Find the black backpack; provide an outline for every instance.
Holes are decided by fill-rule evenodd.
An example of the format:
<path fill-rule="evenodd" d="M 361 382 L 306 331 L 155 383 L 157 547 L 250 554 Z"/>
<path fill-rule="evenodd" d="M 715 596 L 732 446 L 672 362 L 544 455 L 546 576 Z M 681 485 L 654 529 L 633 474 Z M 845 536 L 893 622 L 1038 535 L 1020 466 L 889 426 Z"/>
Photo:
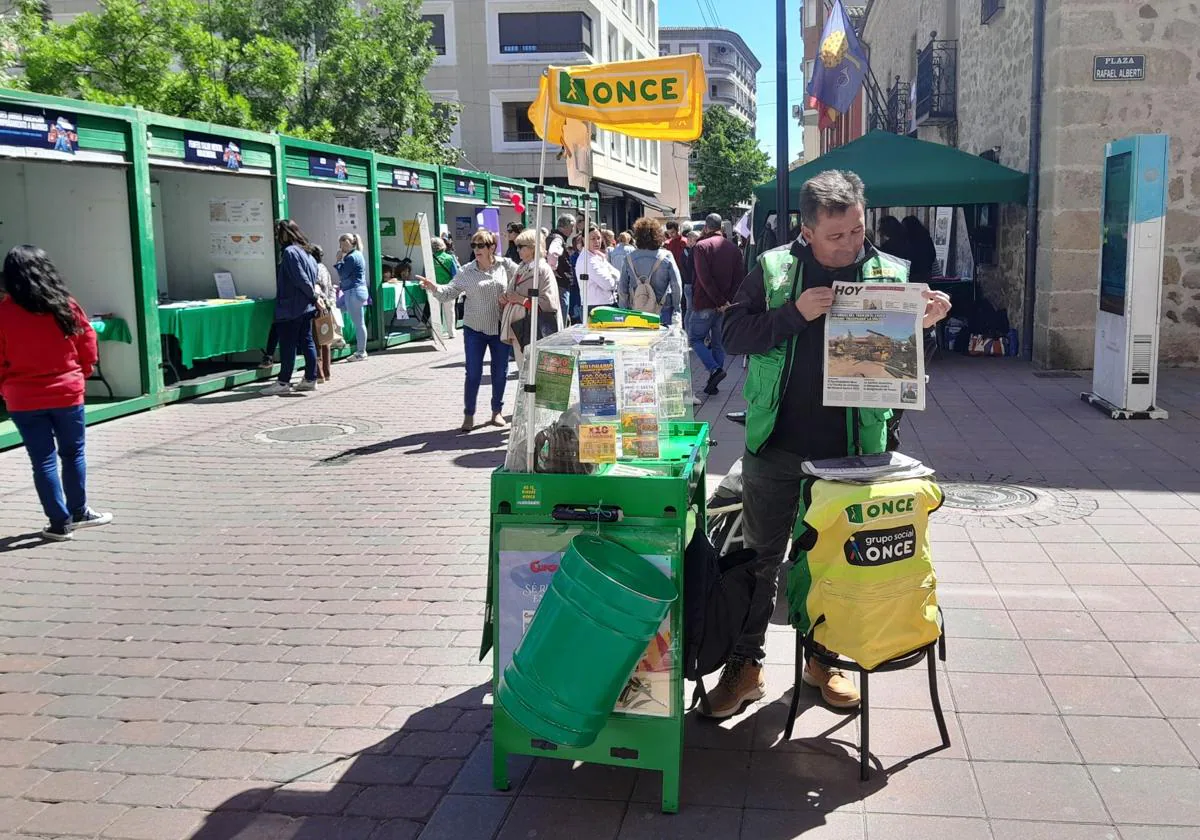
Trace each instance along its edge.
<path fill-rule="evenodd" d="M 711 711 L 702 678 L 719 669 L 727 662 L 746 625 L 757 584 L 752 564 L 756 557 L 755 550 L 744 549 L 721 556 L 703 529 L 697 529 L 685 552 L 684 567 L 684 630 L 683 635 L 684 677 L 697 682 L 692 702 L 692 709 L 699 703 L 706 714 Z"/>

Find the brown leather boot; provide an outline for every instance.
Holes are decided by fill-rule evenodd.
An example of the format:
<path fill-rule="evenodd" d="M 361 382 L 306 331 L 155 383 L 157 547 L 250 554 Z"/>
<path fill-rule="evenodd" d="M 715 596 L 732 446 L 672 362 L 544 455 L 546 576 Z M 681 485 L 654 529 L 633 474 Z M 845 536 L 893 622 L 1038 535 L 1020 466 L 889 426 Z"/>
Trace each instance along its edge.
<path fill-rule="evenodd" d="M 729 660 L 723 670 L 718 685 L 708 694 L 709 710 L 706 714 L 701 706 L 701 713 L 713 718 L 721 719 L 736 715 L 745 703 L 761 699 L 765 692 L 765 683 L 762 676 L 762 667 L 751 661 L 739 658 Z"/>
<path fill-rule="evenodd" d="M 841 670 L 827 668 L 816 659 L 810 658 L 802 675 L 802 680 L 806 685 L 820 689 L 823 700 L 832 707 L 842 709 L 856 708 L 860 702 L 860 693 L 853 683 Z"/>

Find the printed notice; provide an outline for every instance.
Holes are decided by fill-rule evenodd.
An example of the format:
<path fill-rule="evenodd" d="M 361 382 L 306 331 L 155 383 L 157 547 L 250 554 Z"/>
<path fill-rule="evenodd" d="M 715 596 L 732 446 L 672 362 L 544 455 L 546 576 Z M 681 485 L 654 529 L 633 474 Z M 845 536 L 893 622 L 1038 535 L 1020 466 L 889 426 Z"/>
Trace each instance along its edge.
<path fill-rule="evenodd" d="M 603 464 L 616 463 L 617 425 L 608 423 L 598 424 L 580 424 L 579 429 L 579 459 L 581 463 Z"/>
<path fill-rule="evenodd" d="M 569 408 L 575 359 L 573 355 L 542 351 L 538 355 L 538 366 L 535 401 L 537 406 L 559 411 L 565 411 Z"/>
<path fill-rule="evenodd" d="M 834 303 L 826 318 L 823 405 L 883 409 L 923 410 L 925 406 L 925 382 L 922 322 L 925 310 L 924 285 L 903 283 L 885 284 L 861 284 L 833 283 Z"/>
<path fill-rule="evenodd" d="M 617 418 L 616 383 L 615 358 L 599 358 L 597 359 L 580 359 L 579 364 L 580 394 L 580 410 L 584 417 Z"/>

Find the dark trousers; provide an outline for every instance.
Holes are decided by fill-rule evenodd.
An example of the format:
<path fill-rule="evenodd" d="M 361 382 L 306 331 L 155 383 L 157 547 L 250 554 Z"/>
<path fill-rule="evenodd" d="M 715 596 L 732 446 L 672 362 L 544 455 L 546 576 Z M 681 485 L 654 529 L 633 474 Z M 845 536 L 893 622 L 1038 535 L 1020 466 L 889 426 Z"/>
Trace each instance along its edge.
<path fill-rule="evenodd" d="M 74 407 L 28 411 L 13 411 L 10 416 L 22 438 L 32 465 L 34 485 L 45 514 L 52 525 L 62 526 L 87 509 L 86 490 L 85 432 L 84 409 L 82 404 Z M 58 461 L 60 457 L 62 462 L 61 479 Z"/>
<path fill-rule="evenodd" d="M 491 336 L 468 327 L 463 327 L 466 374 L 464 405 L 464 414 L 475 415 L 478 393 L 482 381 L 483 369 L 483 362 L 485 351 L 490 355 L 490 369 L 492 394 L 491 407 L 493 413 L 501 413 L 507 380 L 510 346 L 501 341 L 499 335 Z"/>
<path fill-rule="evenodd" d="M 801 481 L 807 477 L 801 467 L 805 457 L 766 447 L 757 456 L 746 451 L 742 462 L 744 546 L 756 550 L 755 571 L 758 585 L 743 635 L 735 647 L 734 655 L 762 663 L 765 657 L 764 647 L 767 631 L 776 603 L 779 572 L 789 540 L 793 532 L 801 500 Z"/>
<path fill-rule="evenodd" d="M 317 353 L 312 331 L 313 313 L 308 313 L 297 318 L 275 323 L 280 345 L 280 369 L 278 381 L 285 384 L 290 383 L 294 369 L 297 352 L 302 352 L 305 360 L 304 380 L 317 381 Z"/>
<path fill-rule="evenodd" d="M 266 346 L 264 352 L 264 358 L 269 359 L 273 358 L 279 342 L 277 324 L 272 322 L 269 332 Z"/>
<path fill-rule="evenodd" d="M 331 378 L 332 352 L 332 348 L 331 344 L 321 344 L 316 341 L 316 329 L 314 324 L 313 330 L 314 342 L 316 345 L 318 357 L 318 378 L 328 382 Z"/>

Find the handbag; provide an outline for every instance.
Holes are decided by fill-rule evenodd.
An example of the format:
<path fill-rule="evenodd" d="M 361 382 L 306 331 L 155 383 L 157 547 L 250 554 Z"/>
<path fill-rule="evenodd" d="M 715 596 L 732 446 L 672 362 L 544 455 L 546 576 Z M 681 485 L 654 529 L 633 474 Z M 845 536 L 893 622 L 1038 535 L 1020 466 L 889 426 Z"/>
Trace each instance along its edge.
<path fill-rule="evenodd" d="M 322 301 L 318 306 L 318 313 L 313 320 L 313 332 L 316 343 L 321 346 L 332 345 L 337 335 L 337 326 L 331 308 Z"/>

